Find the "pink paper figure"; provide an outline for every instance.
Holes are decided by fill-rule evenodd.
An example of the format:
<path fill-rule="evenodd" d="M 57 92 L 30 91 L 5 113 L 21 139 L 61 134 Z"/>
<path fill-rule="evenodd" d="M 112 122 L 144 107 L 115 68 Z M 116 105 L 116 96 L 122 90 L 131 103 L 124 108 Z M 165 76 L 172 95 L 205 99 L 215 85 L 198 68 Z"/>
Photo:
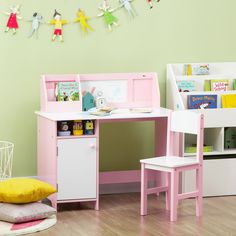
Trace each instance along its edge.
<path fill-rule="evenodd" d="M 18 24 L 17 19 L 22 19 L 22 17 L 18 16 L 19 12 L 20 5 L 15 5 L 17 6 L 11 6 L 10 8 L 11 12 L 4 12 L 5 14 L 9 16 L 7 24 L 5 31 L 6 32 L 7 32 L 11 29 L 13 30 L 13 34 L 15 34 L 17 29 L 18 29 Z"/>

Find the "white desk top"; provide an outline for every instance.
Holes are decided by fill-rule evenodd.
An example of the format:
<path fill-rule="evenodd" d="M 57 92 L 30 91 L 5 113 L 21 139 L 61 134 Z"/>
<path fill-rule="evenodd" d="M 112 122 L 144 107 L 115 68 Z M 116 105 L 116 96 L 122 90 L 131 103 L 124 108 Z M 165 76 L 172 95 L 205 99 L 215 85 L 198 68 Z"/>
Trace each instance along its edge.
<path fill-rule="evenodd" d="M 153 109 L 153 111 L 149 113 L 143 113 L 139 112 L 135 113 L 136 112 L 130 112 L 129 109 L 118 109 L 111 114 L 112 115 L 104 116 L 99 116 L 91 115 L 87 112 L 83 112 L 61 113 L 56 113 L 44 112 L 36 111 L 35 113 L 40 116 L 41 116 L 50 120 L 56 121 L 73 120 L 105 120 L 126 119 L 140 119 L 151 118 L 164 117 L 168 117 L 170 110 L 165 108 L 161 108 L 157 109 Z"/>

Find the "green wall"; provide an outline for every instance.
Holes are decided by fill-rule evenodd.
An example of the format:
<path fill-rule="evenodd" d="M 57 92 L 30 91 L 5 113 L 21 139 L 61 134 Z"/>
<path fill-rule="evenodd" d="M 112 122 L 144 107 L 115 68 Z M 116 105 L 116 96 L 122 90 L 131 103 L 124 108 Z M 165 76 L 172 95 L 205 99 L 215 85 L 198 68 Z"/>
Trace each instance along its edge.
<path fill-rule="evenodd" d="M 1 82 L 0 103 L 1 110 L 0 123 L 0 140 L 8 140 L 14 142 L 15 146 L 13 175 L 18 176 L 27 176 L 36 175 L 36 118 L 34 111 L 39 110 L 39 79 L 41 74 L 54 73 L 92 73 L 115 72 L 140 72 L 151 71 L 158 72 L 161 95 L 162 106 L 165 106 L 165 86 L 166 64 L 180 62 L 201 62 L 236 61 L 236 16 L 235 12 L 236 6 L 235 0 L 197 0 L 163 0 L 158 4 L 154 1 L 154 8 L 150 10 L 145 0 L 133 0 L 133 5 L 139 15 L 133 20 L 129 18 L 123 8 L 114 13 L 119 19 L 120 26 L 110 33 L 104 26 L 103 19 L 95 19 L 90 22 L 95 31 L 83 38 L 77 24 L 70 24 L 64 27 L 65 43 L 51 42 L 52 27 L 48 25 L 41 25 L 38 39 L 27 39 L 31 24 L 25 21 L 36 11 L 40 12 L 46 21 L 50 20 L 55 8 L 62 13 L 63 18 L 73 21 L 78 4 L 90 16 L 96 16 L 99 12 L 97 8 L 101 2 L 97 0 L 84 1 L 70 0 L 65 1 L 59 0 L 55 1 L 41 0 L 21 0 L 21 14 L 25 19 L 20 21 L 20 28 L 16 35 L 3 32 L 8 17 L 1 13 L 0 18 L 0 78 Z M 101 170 L 116 169 L 130 169 L 139 167 L 138 161 L 139 157 L 153 155 L 153 124 L 137 124 L 123 123 L 114 125 L 110 124 L 102 126 Z M 17 2 L 0 0 L 0 11 L 7 11 L 10 4 Z M 111 6 L 117 6 L 118 1 L 110 0 Z M 124 140 L 124 136 L 128 137 L 128 142 Z"/>

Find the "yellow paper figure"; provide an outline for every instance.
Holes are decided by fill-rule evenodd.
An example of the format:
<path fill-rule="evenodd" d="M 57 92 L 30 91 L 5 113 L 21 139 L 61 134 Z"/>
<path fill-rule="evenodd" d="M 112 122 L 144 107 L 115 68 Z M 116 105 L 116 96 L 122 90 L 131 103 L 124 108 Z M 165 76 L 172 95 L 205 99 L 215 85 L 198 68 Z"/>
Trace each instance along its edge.
<path fill-rule="evenodd" d="M 79 22 L 82 30 L 84 34 L 87 34 L 89 29 L 90 30 L 92 31 L 93 30 L 91 26 L 89 25 L 87 21 L 90 20 L 90 17 L 86 16 L 84 11 L 81 9 L 79 9 L 76 14 L 77 18 L 73 21 L 76 23 Z"/>
<path fill-rule="evenodd" d="M 49 24 L 55 25 L 54 32 L 52 37 L 52 41 L 55 41 L 56 37 L 59 36 L 61 42 L 63 42 L 62 29 L 63 25 L 69 23 L 65 20 L 62 20 L 61 18 L 61 14 L 59 13 L 55 10 L 55 12 L 53 16 L 54 19 L 49 22 Z"/>

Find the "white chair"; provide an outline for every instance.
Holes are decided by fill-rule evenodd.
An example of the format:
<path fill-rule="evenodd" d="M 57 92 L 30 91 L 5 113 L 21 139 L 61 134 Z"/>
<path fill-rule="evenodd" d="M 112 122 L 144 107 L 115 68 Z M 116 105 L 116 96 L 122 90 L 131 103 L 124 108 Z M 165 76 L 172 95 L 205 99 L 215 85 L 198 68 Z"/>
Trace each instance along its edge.
<path fill-rule="evenodd" d="M 157 157 L 140 160 L 141 164 L 141 208 L 140 215 L 147 215 L 147 195 L 150 194 L 162 192 L 166 192 L 166 209 L 170 211 L 170 221 L 177 221 L 177 211 L 178 201 L 183 199 L 195 197 L 196 199 L 196 216 L 202 216 L 202 175 L 203 153 L 203 144 L 204 122 L 203 114 L 189 111 L 175 111 L 171 113 L 168 124 L 167 145 L 167 156 Z M 185 193 L 179 193 L 179 173 L 188 170 L 196 170 L 196 191 Z M 184 137 L 180 133 L 196 134 L 196 156 L 187 157 L 183 157 L 182 143 L 180 138 L 180 142 L 176 141 L 176 137 Z M 155 170 L 163 172 L 166 172 L 164 186 L 148 188 L 148 179 L 147 174 L 148 170 Z M 178 154 L 182 152 L 182 156 Z"/>

